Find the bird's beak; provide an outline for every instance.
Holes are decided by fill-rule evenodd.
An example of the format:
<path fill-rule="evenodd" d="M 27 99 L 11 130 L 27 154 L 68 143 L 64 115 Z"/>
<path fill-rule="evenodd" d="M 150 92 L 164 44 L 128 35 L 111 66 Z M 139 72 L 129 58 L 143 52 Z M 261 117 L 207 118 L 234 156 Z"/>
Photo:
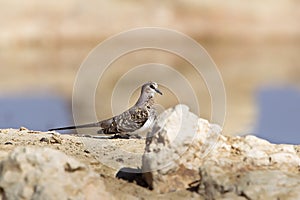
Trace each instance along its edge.
<path fill-rule="evenodd" d="M 163 94 L 160 90 L 156 89 L 154 90 L 161 95 L 163 95 Z"/>

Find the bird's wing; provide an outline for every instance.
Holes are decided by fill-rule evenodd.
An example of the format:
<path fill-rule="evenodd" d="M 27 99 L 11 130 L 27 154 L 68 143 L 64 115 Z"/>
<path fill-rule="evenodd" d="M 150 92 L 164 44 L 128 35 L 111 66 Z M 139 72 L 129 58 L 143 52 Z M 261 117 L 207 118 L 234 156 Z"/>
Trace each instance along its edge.
<path fill-rule="evenodd" d="M 148 119 L 149 117 L 149 111 L 140 107 L 132 107 L 130 109 L 115 117 L 114 116 L 114 120 L 116 123 L 117 128 L 118 132 L 131 132 L 135 131 L 143 126 Z"/>
<path fill-rule="evenodd" d="M 109 118 L 111 119 L 108 119 L 98 122 L 100 128 L 101 126 L 101 129 L 97 132 L 100 134 L 114 134 L 118 133 L 117 127 L 116 125 L 116 121 L 115 123 L 114 118 Z"/>

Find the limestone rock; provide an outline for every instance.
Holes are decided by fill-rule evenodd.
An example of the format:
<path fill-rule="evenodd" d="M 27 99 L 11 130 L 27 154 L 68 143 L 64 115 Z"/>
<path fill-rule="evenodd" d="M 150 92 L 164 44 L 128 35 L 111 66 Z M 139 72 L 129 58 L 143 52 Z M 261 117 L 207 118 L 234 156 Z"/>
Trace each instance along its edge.
<path fill-rule="evenodd" d="M 231 194 L 231 199 L 236 199 L 239 197 L 244 197 L 244 199 L 292 199 L 300 199 L 300 175 L 282 171 L 278 170 L 265 170 L 267 169 L 259 170 L 249 170 L 245 169 L 241 171 L 230 170 L 230 168 L 225 168 L 218 166 L 208 166 L 204 166 L 200 168 L 200 172 L 201 178 L 200 184 L 197 191 L 208 199 L 224 199 L 227 195 Z"/>
<path fill-rule="evenodd" d="M 207 159 L 203 160 L 202 164 L 199 169 L 201 178 L 199 181 L 198 192 L 203 194 L 208 199 L 214 199 L 218 198 L 223 199 L 227 194 L 231 193 L 238 197 L 243 197 L 246 199 L 300 199 L 300 176 L 299 172 L 300 166 L 300 160 L 298 146 L 288 145 L 275 145 L 254 136 L 238 137 L 229 137 L 221 136 L 217 145 L 211 152 Z"/>
<path fill-rule="evenodd" d="M 105 189 L 105 186 L 98 175 L 89 169 L 88 167 L 72 158 L 59 151 L 48 148 L 16 147 L 0 164 L 0 194 L 3 199 L 13 200 L 16 199 L 49 199 L 97 199 L 101 198 L 106 199 L 112 199 Z"/>
<path fill-rule="evenodd" d="M 188 184 L 200 178 L 198 169 L 203 159 L 216 143 L 218 137 L 222 129 L 217 125 L 209 124 L 207 120 L 200 119 L 194 114 L 190 112 L 187 106 L 183 105 L 177 105 L 176 107 L 169 109 L 160 115 L 160 116 L 152 130 L 147 136 L 145 154 L 144 152 L 143 159 L 142 168 L 146 182 L 154 189 L 161 193 L 183 189 L 189 187 Z"/>
<path fill-rule="evenodd" d="M 250 135 L 243 137 L 232 137 L 220 135 L 221 129 L 218 125 L 213 125 L 189 112 L 187 106 L 179 105 L 174 108 L 168 110 L 163 113 L 151 133 L 148 134 L 145 151 L 143 157 L 143 163 L 144 179 L 156 192 L 163 193 L 190 188 L 203 195 L 205 199 L 300 199 L 300 146 L 286 145 L 282 144 L 278 145 L 272 144 L 265 140 Z"/>

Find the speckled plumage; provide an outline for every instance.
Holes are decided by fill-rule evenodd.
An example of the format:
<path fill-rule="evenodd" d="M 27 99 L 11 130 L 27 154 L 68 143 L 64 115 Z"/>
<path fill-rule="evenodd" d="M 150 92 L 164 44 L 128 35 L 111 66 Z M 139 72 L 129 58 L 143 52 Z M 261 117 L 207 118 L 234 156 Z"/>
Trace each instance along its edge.
<path fill-rule="evenodd" d="M 135 105 L 119 115 L 113 117 L 96 123 L 67 127 L 51 129 L 48 131 L 59 130 L 73 129 L 80 128 L 97 127 L 101 128 L 97 133 L 110 134 L 116 134 L 123 135 L 129 134 L 138 130 L 143 130 L 148 128 L 152 125 L 155 120 L 157 115 L 156 111 L 154 107 L 154 97 L 155 93 L 163 94 L 158 90 L 158 84 L 154 82 L 148 82 L 143 85 L 141 89 L 141 93 L 139 98 Z"/>

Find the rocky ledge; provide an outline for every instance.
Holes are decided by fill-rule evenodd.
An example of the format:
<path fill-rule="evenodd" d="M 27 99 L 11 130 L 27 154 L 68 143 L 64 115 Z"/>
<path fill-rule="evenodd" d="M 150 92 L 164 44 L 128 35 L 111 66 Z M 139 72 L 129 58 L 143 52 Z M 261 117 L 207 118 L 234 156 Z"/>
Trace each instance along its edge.
<path fill-rule="evenodd" d="M 231 137 L 221 135 L 221 128 L 217 125 L 211 124 L 207 121 L 199 118 L 188 110 L 188 106 L 179 105 L 166 111 L 161 115 L 159 120 L 147 137 L 145 152 L 143 156 L 143 164 L 144 178 L 152 189 L 160 193 L 174 192 L 174 191 L 186 189 L 196 192 L 206 199 L 262 199 L 300 199 L 300 146 L 286 145 L 282 144 L 278 145 L 272 144 L 267 141 L 251 135 L 243 137 Z"/>
<path fill-rule="evenodd" d="M 300 146 L 281 144 L 277 145 L 251 135 L 243 137 L 224 136 L 220 127 L 196 116 L 184 105 L 178 105 L 167 110 L 160 115 L 157 122 L 147 136 L 146 140 L 124 139 L 83 138 L 70 135 L 61 135 L 55 132 L 46 132 L 30 131 L 24 128 L 18 130 L 10 129 L 0 130 L 0 198 L 5 199 L 124 199 L 175 199 L 189 199 L 193 198 L 202 199 L 300 199 Z M 143 173 L 130 177 L 130 172 Z M 120 174 L 129 182 L 118 179 Z M 123 168 L 131 169 L 122 173 Z"/>

